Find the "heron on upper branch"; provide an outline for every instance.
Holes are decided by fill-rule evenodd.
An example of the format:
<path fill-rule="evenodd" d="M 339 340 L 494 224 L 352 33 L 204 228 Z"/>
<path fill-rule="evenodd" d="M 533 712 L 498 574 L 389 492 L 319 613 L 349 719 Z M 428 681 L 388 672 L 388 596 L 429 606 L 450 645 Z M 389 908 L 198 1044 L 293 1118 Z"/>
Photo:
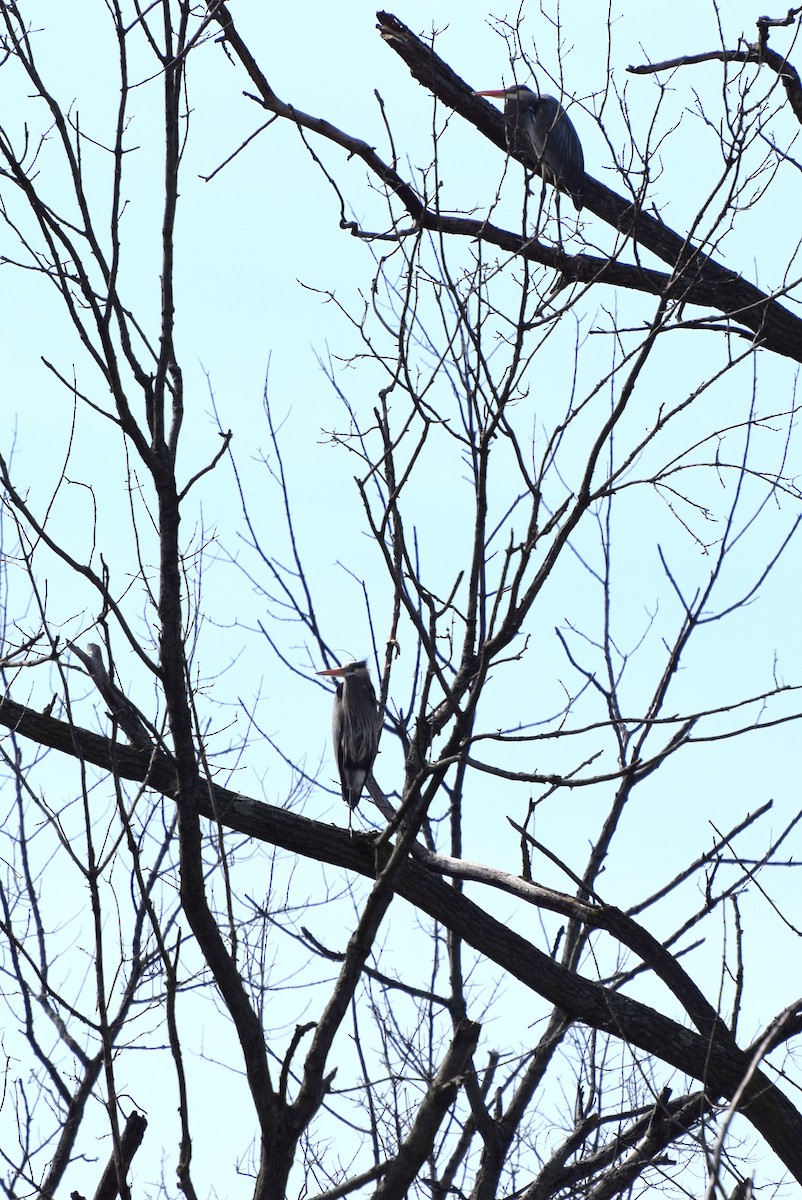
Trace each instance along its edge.
<path fill-rule="evenodd" d="M 557 99 L 549 95 L 541 95 L 522 85 L 514 85 L 504 89 L 477 91 L 473 95 L 503 98 L 505 132 L 509 150 L 536 164 L 544 179 L 569 195 L 578 211 L 582 209 L 584 198 L 584 159 L 581 144 L 572 122 Z"/>
<path fill-rule="evenodd" d="M 332 739 L 341 782 L 343 799 L 349 806 L 349 830 L 353 810 L 358 805 L 364 785 L 371 770 L 378 748 L 378 721 L 376 696 L 365 661 L 352 661 L 341 666 L 317 672 L 321 676 L 334 677 L 338 680 L 332 715 Z"/>

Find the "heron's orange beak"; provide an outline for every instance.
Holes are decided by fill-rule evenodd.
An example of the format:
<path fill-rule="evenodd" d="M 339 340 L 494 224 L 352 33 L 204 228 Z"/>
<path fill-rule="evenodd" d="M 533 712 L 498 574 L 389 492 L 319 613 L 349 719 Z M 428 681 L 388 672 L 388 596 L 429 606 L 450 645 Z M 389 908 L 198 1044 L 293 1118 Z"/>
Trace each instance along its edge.
<path fill-rule="evenodd" d="M 345 673 L 345 667 L 335 667 L 333 668 L 327 669 L 316 672 L 316 675 L 321 676 L 338 676 Z"/>
<path fill-rule="evenodd" d="M 498 98 L 505 98 L 505 89 L 496 89 L 494 90 L 473 91 L 473 96 L 486 96 Z"/>

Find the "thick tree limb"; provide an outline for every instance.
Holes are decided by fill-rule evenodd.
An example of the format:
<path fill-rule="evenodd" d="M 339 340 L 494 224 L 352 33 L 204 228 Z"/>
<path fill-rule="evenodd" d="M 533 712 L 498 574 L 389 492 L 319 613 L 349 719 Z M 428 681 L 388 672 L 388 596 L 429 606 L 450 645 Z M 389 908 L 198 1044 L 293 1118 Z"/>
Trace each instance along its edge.
<path fill-rule="evenodd" d="M 396 893 L 449 929 L 575 1021 L 614 1036 L 704 1083 L 710 1095 L 732 1099 L 741 1092 L 739 1107 L 797 1180 L 802 1182 L 802 1114 L 736 1044 L 721 1022 L 704 1037 L 649 1007 L 568 970 L 412 859 L 396 875 Z M 265 842 L 375 879 L 374 839 L 348 836 L 347 832 L 216 786 L 213 800 L 202 788 L 198 798 L 201 815 Z M 172 799 L 177 787 L 176 766 L 170 758 L 116 745 L 98 735 L 25 708 L 6 698 L 0 704 L 0 723 L 37 742 L 147 785 Z"/>
<path fill-rule="evenodd" d="M 126 1175 L 134 1156 L 142 1141 L 147 1125 L 147 1120 L 142 1114 L 135 1112 L 128 1117 L 120 1142 L 119 1167 L 123 1177 Z M 117 1165 L 113 1154 L 106 1167 L 94 1196 L 93 1200 L 114 1200 L 119 1194 L 119 1179 Z"/>

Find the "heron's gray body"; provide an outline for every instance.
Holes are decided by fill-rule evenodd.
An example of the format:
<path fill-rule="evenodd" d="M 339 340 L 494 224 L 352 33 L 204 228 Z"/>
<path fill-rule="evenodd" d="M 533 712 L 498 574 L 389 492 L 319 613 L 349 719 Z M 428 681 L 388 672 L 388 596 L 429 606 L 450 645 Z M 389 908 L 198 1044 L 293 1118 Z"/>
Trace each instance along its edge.
<path fill-rule="evenodd" d="M 581 143 L 574 127 L 563 107 L 554 96 L 540 95 L 523 85 L 515 85 L 505 89 L 475 94 L 496 96 L 504 99 L 504 118 L 506 138 L 510 151 L 534 162 L 544 178 L 569 195 L 577 210 L 581 210 L 584 200 L 584 159 Z"/>
<path fill-rule="evenodd" d="M 318 673 L 339 677 L 334 701 L 332 719 L 332 739 L 340 777 L 343 798 L 351 810 L 357 806 L 377 753 L 378 741 L 377 701 L 366 664 L 363 660 L 346 664 L 341 667 Z"/>

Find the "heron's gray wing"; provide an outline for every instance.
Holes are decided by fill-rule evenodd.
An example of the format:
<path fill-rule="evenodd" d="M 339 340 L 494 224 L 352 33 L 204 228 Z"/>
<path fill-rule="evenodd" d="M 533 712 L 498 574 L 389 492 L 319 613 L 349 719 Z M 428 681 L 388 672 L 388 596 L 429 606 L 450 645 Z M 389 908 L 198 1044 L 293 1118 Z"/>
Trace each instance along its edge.
<path fill-rule="evenodd" d="M 531 139 L 533 147 L 548 170 L 553 181 L 570 195 L 577 209 L 581 209 L 583 201 L 584 167 L 584 157 L 580 141 L 572 122 L 558 101 L 552 97 L 541 97 L 534 125 L 534 131 Z"/>
<path fill-rule="evenodd" d="M 364 679 L 348 678 L 339 686 L 333 725 L 335 746 L 344 800 L 353 808 L 358 804 L 364 784 L 371 769 L 377 751 L 378 739 L 376 695 L 367 675 Z"/>

